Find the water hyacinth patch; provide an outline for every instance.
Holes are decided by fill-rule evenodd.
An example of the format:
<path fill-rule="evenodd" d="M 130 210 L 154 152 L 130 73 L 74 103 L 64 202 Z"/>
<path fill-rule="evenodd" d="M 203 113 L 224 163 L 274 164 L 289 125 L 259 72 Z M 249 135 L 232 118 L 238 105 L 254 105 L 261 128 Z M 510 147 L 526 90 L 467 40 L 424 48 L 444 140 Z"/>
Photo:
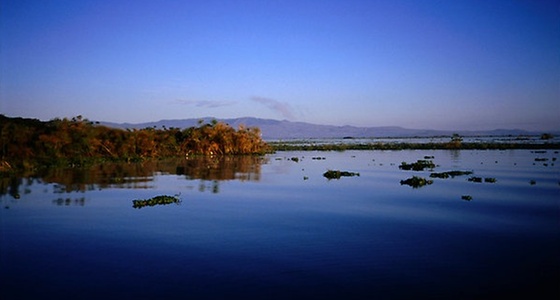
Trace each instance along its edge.
<path fill-rule="evenodd" d="M 400 169 L 405 170 L 421 171 L 427 168 L 432 169 L 436 167 L 436 165 L 430 160 L 417 160 L 417 162 L 411 163 L 402 162 L 400 166 L 399 167 Z"/>
<path fill-rule="evenodd" d="M 171 203 L 179 204 L 181 201 L 178 195 L 174 196 L 162 195 L 148 199 L 142 200 L 133 200 L 133 207 L 139 209 L 143 207 L 149 206 L 164 205 L 173 204 Z"/>
<path fill-rule="evenodd" d="M 400 183 L 402 185 L 408 185 L 414 188 L 418 188 L 423 186 L 432 184 L 433 182 L 433 180 L 428 180 L 424 178 L 416 176 L 414 176 L 405 180 L 401 180 Z"/>
<path fill-rule="evenodd" d="M 435 178 L 446 178 L 460 176 L 465 175 L 469 175 L 473 173 L 472 171 L 450 171 L 448 172 L 432 173 L 431 172 L 430 177 Z"/>
<path fill-rule="evenodd" d="M 475 176 L 468 178 L 468 181 L 473 182 L 480 183 L 482 182 L 482 178 L 480 177 L 473 177 Z"/>
<path fill-rule="evenodd" d="M 359 173 L 345 171 L 335 170 L 328 170 L 322 175 L 325 177 L 330 180 L 331 179 L 339 179 L 344 176 L 345 177 L 361 176 L 360 175 Z"/>

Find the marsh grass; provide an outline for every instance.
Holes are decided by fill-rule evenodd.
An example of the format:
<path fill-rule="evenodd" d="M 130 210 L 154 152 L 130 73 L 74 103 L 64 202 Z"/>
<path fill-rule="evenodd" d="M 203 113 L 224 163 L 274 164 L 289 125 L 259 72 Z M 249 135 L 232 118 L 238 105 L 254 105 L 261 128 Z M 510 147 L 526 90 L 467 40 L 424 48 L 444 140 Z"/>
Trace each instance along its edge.
<path fill-rule="evenodd" d="M 347 177 L 360 176 L 360 174 L 358 173 L 345 171 L 335 170 L 328 170 L 322 175 L 325 177 L 330 180 L 331 179 L 339 179 L 342 177 Z"/>

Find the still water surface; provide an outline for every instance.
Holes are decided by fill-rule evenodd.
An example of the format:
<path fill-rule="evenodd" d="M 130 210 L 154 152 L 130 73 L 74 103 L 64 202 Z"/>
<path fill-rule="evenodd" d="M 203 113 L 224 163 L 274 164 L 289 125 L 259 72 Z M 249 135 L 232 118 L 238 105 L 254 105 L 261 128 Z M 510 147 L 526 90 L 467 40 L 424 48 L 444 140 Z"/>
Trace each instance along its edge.
<path fill-rule="evenodd" d="M 556 160 L 560 155 L 553 151 L 512 150 L 508 151 L 407 151 L 279 152 L 262 158 L 250 157 L 214 159 L 210 158 L 99 166 L 88 170 L 52 170 L 24 178 L 2 178 L 0 221 L 0 295 L 2 299 L 54 298 L 65 299 L 222 299 L 226 298 L 297 299 L 356 298 L 360 299 L 437 298 L 490 298 L 523 294 L 543 299 L 560 297 L 560 167 Z M 399 182 L 413 176 L 429 178 L 430 172 L 473 171 L 472 175 L 443 179 L 433 178 L 433 184 L 416 189 Z M 132 200 L 180 194 L 181 203 L 133 208 Z M 437 165 L 434 170 L 408 171 L 398 169 L 401 162 L 414 162 L 427 156 Z M 329 169 L 358 172 L 360 176 L 329 180 L 321 175 Z M 495 183 L 467 181 L 472 176 L 497 179 Z M 473 197 L 471 201 L 461 200 L 465 195 Z"/>

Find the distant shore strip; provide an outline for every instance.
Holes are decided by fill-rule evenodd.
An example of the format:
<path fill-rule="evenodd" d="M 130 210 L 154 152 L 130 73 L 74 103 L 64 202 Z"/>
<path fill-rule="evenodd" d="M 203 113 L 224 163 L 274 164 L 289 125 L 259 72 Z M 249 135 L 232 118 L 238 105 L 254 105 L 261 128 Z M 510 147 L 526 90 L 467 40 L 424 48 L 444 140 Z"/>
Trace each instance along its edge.
<path fill-rule="evenodd" d="M 459 144 L 450 142 L 442 143 L 435 143 L 431 142 L 427 143 L 385 143 L 381 142 L 373 143 L 362 143 L 354 144 L 350 143 L 316 144 L 298 144 L 278 142 L 268 142 L 269 146 L 275 151 L 334 151 L 357 150 L 496 150 L 525 149 L 529 150 L 550 149 L 560 149 L 560 143 L 541 143 L 537 144 L 523 143 L 489 143 L 485 142 L 475 143 L 461 143 Z"/>

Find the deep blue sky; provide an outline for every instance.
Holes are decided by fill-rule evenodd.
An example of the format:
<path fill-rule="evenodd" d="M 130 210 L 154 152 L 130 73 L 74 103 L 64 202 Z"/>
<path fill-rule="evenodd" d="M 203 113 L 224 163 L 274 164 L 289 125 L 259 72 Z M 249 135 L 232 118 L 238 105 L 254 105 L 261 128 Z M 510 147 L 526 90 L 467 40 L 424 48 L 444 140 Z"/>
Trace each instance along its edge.
<path fill-rule="evenodd" d="M 210 116 L 222 118 L 249 116 L 338 125 L 381 126 L 397 125 L 411 128 L 464 129 L 522 128 L 532 130 L 560 130 L 560 2 L 532 0 L 486 1 L 394 1 L 116 1 L 44 1 L 0 0 L 0 106 L 0 114 L 47 119 L 82 115 L 88 119 L 118 122 L 138 122 Z"/>

